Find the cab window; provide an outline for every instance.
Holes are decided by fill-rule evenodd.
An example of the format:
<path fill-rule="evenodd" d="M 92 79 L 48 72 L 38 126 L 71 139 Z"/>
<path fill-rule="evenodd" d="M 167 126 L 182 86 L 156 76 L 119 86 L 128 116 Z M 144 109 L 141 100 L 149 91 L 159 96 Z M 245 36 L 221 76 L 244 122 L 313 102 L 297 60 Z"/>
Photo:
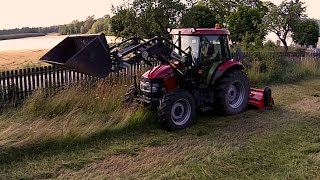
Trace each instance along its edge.
<path fill-rule="evenodd" d="M 204 61 L 208 60 L 213 61 L 220 61 L 226 59 L 230 59 L 230 52 L 228 43 L 229 43 L 227 36 L 221 35 L 222 36 L 215 35 L 213 36 L 202 36 L 201 39 L 201 59 L 205 60 Z"/>
<path fill-rule="evenodd" d="M 201 59 L 203 59 L 203 61 L 219 61 L 223 55 L 221 51 L 221 45 L 220 36 L 214 35 L 216 36 L 202 36 L 201 39 Z"/>

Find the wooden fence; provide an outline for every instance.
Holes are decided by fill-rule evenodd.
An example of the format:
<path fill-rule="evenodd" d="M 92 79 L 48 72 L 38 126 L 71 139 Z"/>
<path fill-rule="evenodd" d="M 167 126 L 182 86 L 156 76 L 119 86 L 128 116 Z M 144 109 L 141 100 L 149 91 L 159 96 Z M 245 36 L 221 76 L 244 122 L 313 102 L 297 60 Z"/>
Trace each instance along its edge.
<path fill-rule="evenodd" d="M 69 85 L 81 81 L 95 81 L 96 78 L 81 73 L 52 66 L 44 66 L 46 67 L 41 67 L 21 69 L 2 72 L 0 72 L 0 108 L 6 106 L 10 106 L 18 104 L 35 91 L 41 89 L 54 89 Z M 111 81 L 122 81 L 127 80 L 135 74 L 139 75 L 148 68 L 145 64 L 134 64 L 124 69 L 112 73 L 105 79 Z M 291 58 L 295 57 L 300 58 L 304 56 L 303 54 L 293 53 L 290 54 L 286 53 L 272 53 L 266 52 L 262 53 L 258 52 L 250 53 L 246 52 L 245 57 L 250 60 L 255 59 L 261 57 L 281 56 Z"/>
<path fill-rule="evenodd" d="M 59 67 L 49 66 L 43 66 L 45 67 L 40 67 L 21 69 L 2 72 L 0 74 L 0 107 L 12 106 L 20 103 L 27 97 L 31 95 L 34 91 L 42 89 L 54 89 L 52 90 L 80 82 L 92 82 L 97 80 L 97 78 L 84 74 L 69 70 L 63 69 Z M 134 64 L 124 69 L 116 72 L 112 72 L 106 79 L 108 81 L 114 81 L 121 82 L 126 81 L 135 74 L 141 75 L 142 72 L 147 69 L 147 65 Z"/>

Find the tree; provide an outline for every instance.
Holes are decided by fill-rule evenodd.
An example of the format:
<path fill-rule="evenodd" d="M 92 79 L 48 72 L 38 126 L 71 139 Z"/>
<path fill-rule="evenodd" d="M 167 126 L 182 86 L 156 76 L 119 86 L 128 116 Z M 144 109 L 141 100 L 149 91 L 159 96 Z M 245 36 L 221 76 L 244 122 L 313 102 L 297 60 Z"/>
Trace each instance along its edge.
<path fill-rule="evenodd" d="M 306 10 L 306 7 L 304 7 L 304 3 L 298 0 L 293 0 L 289 1 L 285 0 L 278 7 L 275 5 L 269 2 L 267 5 L 269 10 L 268 11 L 267 15 L 265 17 L 265 24 L 267 29 L 271 32 L 275 33 L 283 44 L 285 48 L 285 51 L 288 51 L 287 39 L 292 31 L 292 28 L 294 28 L 295 24 L 299 23 L 301 18 L 305 16 L 304 14 Z"/>
<path fill-rule="evenodd" d="M 204 0 L 199 3 L 205 6 L 208 6 L 211 10 L 215 12 L 217 21 L 221 24 L 226 24 L 226 19 L 229 15 L 234 6 L 235 6 L 236 2 L 234 2 L 231 0 Z"/>
<path fill-rule="evenodd" d="M 113 9 L 113 10 L 115 13 L 115 15 L 111 18 L 110 23 L 111 27 L 111 31 L 117 36 L 127 37 L 131 36 L 135 34 L 136 22 L 136 15 L 133 9 L 122 6 L 118 7 Z"/>
<path fill-rule="evenodd" d="M 234 42 L 240 42 L 240 43 L 244 42 L 245 45 L 258 45 L 256 44 L 262 45 L 262 42 L 266 34 L 266 32 L 262 25 L 263 23 L 263 18 L 265 14 L 265 11 L 261 11 L 260 9 L 247 6 L 240 5 L 237 10 L 231 13 L 227 18 L 229 27 L 228 27 L 231 32 L 231 40 Z"/>
<path fill-rule="evenodd" d="M 92 25 L 95 23 L 96 19 L 95 21 L 95 17 L 93 14 L 92 16 L 88 16 L 86 20 L 84 21 L 83 28 L 81 27 L 80 29 L 82 28 L 82 32 L 80 33 L 84 33 L 83 34 L 88 32 L 92 27 Z"/>
<path fill-rule="evenodd" d="M 193 7 L 196 3 L 197 5 L 197 0 L 186 0 L 186 7 L 189 8 Z"/>
<path fill-rule="evenodd" d="M 97 19 L 95 23 L 94 23 L 89 31 L 89 33 L 93 34 L 97 33 L 101 33 L 102 32 L 106 34 L 109 34 L 110 26 L 110 17 L 111 16 L 107 15 L 102 18 Z"/>
<path fill-rule="evenodd" d="M 65 35 L 69 34 L 69 30 L 68 25 L 63 25 L 61 26 L 60 26 L 59 30 L 59 34 L 64 35 Z"/>
<path fill-rule="evenodd" d="M 80 29 L 83 23 L 82 24 L 79 20 L 75 20 L 71 22 L 70 27 L 71 31 L 70 34 L 79 34 L 80 33 Z"/>
<path fill-rule="evenodd" d="M 180 24 L 180 20 L 185 10 L 185 5 L 179 0 L 133 0 L 133 8 L 137 16 L 137 27 L 136 32 L 137 34 L 146 38 L 150 38 L 157 35 L 168 36 L 167 27 L 172 27 L 170 28 L 176 27 Z"/>
<path fill-rule="evenodd" d="M 236 11 L 239 6 L 248 6 L 248 7 L 261 9 L 262 12 L 264 7 L 264 6 L 261 0 L 203 0 L 199 2 L 199 3 L 207 6 L 215 12 L 217 20 L 222 24 L 228 24 L 227 19 L 227 18 L 232 12 Z"/>
<path fill-rule="evenodd" d="M 214 27 L 217 22 L 214 11 L 212 11 L 209 7 L 200 5 L 196 5 L 192 7 L 182 16 L 181 22 L 181 26 L 183 27 L 187 27 L 192 28 L 190 27 L 201 28 L 199 27 L 206 28 Z"/>
<path fill-rule="evenodd" d="M 180 20 L 185 10 L 185 5 L 179 0 L 133 0 L 133 2 L 130 6 L 122 5 L 113 9 L 115 15 L 111 19 L 111 26 L 112 32 L 118 36 L 123 36 L 138 35 L 145 38 L 150 38 L 158 35 L 163 36 L 168 36 L 167 27 L 176 27 L 180 24 Z"/>
<path fill-rule="evenodd" d="M 294 42 L 302 46 L 307 45 L 305 46 L 310 46 L 310 45 L 314 47 L 318 43 L 319 37 L 319 25 L 317 21 L 310 19 L 305 19 L 307 20 L 303 20 L 293 28 L 293 38 Z"/>

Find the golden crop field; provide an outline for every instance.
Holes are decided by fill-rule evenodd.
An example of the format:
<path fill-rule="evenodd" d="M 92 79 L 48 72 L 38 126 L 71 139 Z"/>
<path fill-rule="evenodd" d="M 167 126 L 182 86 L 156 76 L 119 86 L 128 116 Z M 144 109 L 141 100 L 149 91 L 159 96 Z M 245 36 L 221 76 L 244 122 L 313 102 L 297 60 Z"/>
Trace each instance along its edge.
<path fill-rule="evenodd" d="M 41 65 L 46 65 L 46 64 L 39 61 L 39 58 L 45 54 L 48 51 L 43 49 L 41 50 L 18 50 L 4 51 L 0 51 L 0 70 L 9 70 L 22 68 L 33 67 Z"/>

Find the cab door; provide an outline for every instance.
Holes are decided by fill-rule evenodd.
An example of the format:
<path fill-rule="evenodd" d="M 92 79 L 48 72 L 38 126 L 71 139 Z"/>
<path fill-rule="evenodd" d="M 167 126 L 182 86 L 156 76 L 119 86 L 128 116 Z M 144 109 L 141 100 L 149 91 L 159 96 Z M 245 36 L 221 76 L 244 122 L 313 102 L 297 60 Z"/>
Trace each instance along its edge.
<path fill-rule="evenodd" d="M 207 87 L 212 83 L 212 79 L 215 74 L 216 71 L 220 64 L 225 61 L 231 59 L 231 55 L 229 47 L 229 43 L 227 35 L 207 35 L 201 37 L 200 48 L 201 69 L 203 70 L 201 79 L 200 81 L 201 87 Z"/>
<path fill-rule="evenodd" d="M 202 73 L 200 83 L 200 87 L 203 88 L 207 88 L 210 83 L 210 79 L 216 68 L 218 67 L 219 63 L 222 59 L 222 57 L 224 53 L 222 53 L 221 45 L 220 36 L 216 35 L 209 35 L 207 36 L 203 36 L 201 37 L 200 48 L 200 53 L 201 65 Z"/>

